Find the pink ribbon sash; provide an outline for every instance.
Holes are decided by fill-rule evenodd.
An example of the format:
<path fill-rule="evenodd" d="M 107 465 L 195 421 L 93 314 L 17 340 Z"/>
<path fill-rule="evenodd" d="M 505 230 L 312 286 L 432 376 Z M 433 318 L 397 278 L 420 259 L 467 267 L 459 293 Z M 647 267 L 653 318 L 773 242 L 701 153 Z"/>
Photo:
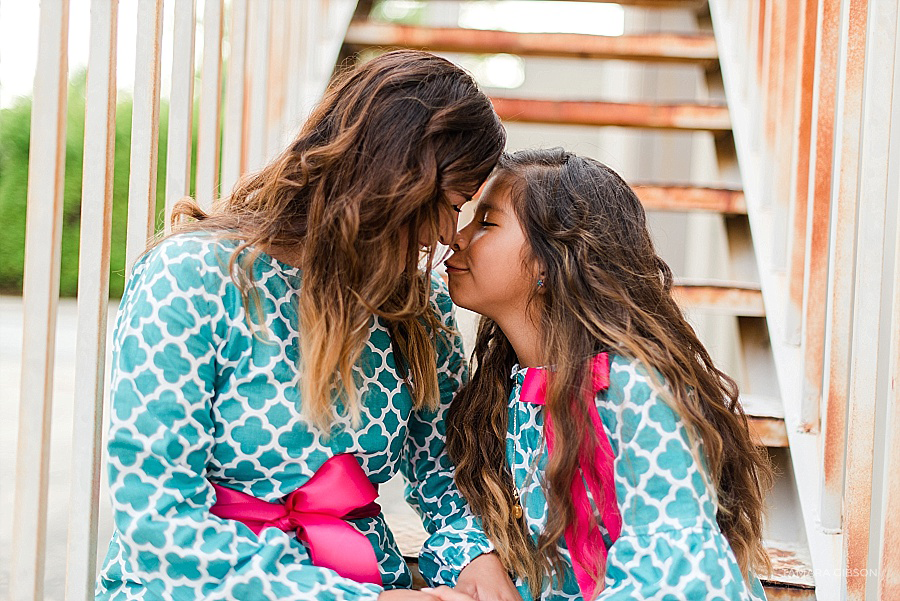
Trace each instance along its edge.
<path fill-rule="evenodd" d="M 594 513 L 587 493 L 589 489 L 612 541 L 616 540 L 621 533 L 622 521 L 616 500 L 613 467 L 614 456 L 599 416 L 594 405 L 596 393 L 609 387 L 609 358 L 607 353 L 599 353 L 592 361 L 592 391 L 588 400 L 591 425 L 596 434 L 597 444 L 579 444 L 579 468 L 572 482 L 571 491 L 575 509 L 575 519 L 566 530 L 565 541 L 572 557 L 573 569 L 580 588 L 585 599 L 590 599 L 603 588 L 603 582 L 595 582 L 585 568 L 594 564 L 594 559 L 600 556 L 605 564 L 607 551 L 601 532 L 595 523 Z M 529 368 L 526 372 L 520 397 L 522 402 L 544 405 L 546 400 L 548 370 L 541 368 Z M 549 414 L 547 414 L 544 429 L 548 447 L 548 453 L 552 454 L 554 446 L 554 433 Z"/>
<path fill-rule="evenodd" d="M 242 522 L 258 535 L 265 528 L 273 527 L 285 531 L 295 530 L 298 538 L 307 544 L 313 565 L 331 569 L 346 578 L 381 585 L 382 581 L 374 550 L 367 537 L 352 527 L 346 520 L 377 516 L 382 508 L 375 502 L 378 493 L 353 455 L 344 453 L 329 458 L 304 485 L 289 494 L 280 502 L 270 503 L 244 493 L 213 483 L 217 499 L 210 512 L 218 517 Z"/>

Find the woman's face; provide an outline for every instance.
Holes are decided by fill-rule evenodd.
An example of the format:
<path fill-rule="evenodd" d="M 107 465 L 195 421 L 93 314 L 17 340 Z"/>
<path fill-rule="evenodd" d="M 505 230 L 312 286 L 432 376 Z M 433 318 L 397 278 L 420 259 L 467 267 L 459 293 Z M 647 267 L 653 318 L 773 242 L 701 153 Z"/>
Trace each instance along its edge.
<path fill-rule="evenodd" d="M 463 205 L 472 199 L 459 192 L 446 191 L 444 201 L 447 206 L 443 206 L 440 212 L 440 218 L 438 236 L 438 242 L 448 247 L 453 241 L 457 231 L 459 218 Z M 427 227 L 423 226 L 420 230 L 418 235 L 419 247 L 428 247 L 433 246 L 435 241 L 428 239 L 430 233 Z"/>
<path fill-rule="evenodd" d="M 502 179 L 493 176 L 487 183 L 476 207 L 474 219 L 456 235 L 452 247 L 455 252 L 445 263 L 449 277 L 450 298 L 458 305 L 499 321 L 512 312 L 523 312 L 537 284 L 538 270 L 528 258 L 528 247 L 526 238 L 513 207 L 509 187 Z"/>

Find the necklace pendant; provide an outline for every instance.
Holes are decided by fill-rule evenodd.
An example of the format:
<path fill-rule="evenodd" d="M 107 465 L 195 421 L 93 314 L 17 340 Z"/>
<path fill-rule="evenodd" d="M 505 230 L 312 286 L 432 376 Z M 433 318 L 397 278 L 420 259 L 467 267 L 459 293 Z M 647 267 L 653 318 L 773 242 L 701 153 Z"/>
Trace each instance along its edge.
<path fill-rule="evenodd" d="M 523 509 L 518 501 L 512 508 L 512 517 L 516 520 L 522 519 L 523 514 Z"/>

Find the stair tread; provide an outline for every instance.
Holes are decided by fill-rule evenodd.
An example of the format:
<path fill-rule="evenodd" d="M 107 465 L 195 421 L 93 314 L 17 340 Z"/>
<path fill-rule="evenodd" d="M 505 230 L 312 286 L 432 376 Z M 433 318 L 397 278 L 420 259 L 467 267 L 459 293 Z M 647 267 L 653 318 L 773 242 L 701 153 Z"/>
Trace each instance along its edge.
<path fill-rule="evenodd" d="M 510 122 L 538 123 L 564 125 L 611 126 L 677 130 L 725 132 L 732 129 L 727 105 L 715 103 L 657 103 L 531 99 L 502 96 L 493 96 L 492 101 L 495 109 L 502 120 Z"/>
<path fill-rule="evenodd" d="M 524 33 L 507 31 L 406 25 L 357 20 L 350 24 L 344 43 L 359 47 L 385 47 L 426 48 L 432 51 L 475 53 L 507 53 L 526 56 L 563 57 L 708 64 L 717 61 L 717 48 L 714 36 L 706 34 L 656 33 L 615 36 L 565 33 Z"/>
<path fill-rule="evenodd" d="M 635 183 L 633 187 L 642 203 L 647 210 L 667 211 L 698 211 L 715 212 L 728 215 L 746 215 L 747 209 L 744 194 L 741 189 L 723 187 L 701 186 L 682 184 L 669 184 Z"/>
<path fill-rule="evenodd" d="M 810 555 L 806 545 L 794 542 L 765 540 L 764 544 L 772 562 L 772 573 L 767 577 L 761 579 L 763 583 L 802 589 L 815 589 L 814 574 Z"/>
<path fill-rule="evenodd" d="M 762 294 L 757 284 L 742 282 L 725 282 L 718 280 L 693 280 L 681 279 L 676 281 L 673 292 L 680 305 L 689 310 L 694 310 L 747 317 L 765 317 L 765 311 Z"/>

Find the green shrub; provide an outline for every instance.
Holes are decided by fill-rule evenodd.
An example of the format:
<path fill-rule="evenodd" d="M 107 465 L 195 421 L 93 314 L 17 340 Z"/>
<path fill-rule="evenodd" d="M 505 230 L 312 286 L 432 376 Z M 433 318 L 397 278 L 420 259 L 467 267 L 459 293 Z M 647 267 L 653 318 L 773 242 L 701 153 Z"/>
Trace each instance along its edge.
<path fill-rule="evenodd" d="M 31 98 L 22 98 L 14 106 L 0 111 L 0 294 L 21 294 L 23 281 L 29 140 L 31 121 Z M 85 101 L 85 73 L 80 71 L 71 78 L 68 93 L 60 290 L 61 296 L 74 297 L 77 291 L 79 242 L 80 232 Z M 121 297 L 124 285 L 128 187 L 130 168 L 132 102 L 130 98 L 123 98 L 118 102 L 116 120 L 110 274 L 110 297 Z M 168 106 L 163 102 L 160 109 L 159 164 L 157 179 L 157 226 L 161 225 L 164 206 Z"/>

